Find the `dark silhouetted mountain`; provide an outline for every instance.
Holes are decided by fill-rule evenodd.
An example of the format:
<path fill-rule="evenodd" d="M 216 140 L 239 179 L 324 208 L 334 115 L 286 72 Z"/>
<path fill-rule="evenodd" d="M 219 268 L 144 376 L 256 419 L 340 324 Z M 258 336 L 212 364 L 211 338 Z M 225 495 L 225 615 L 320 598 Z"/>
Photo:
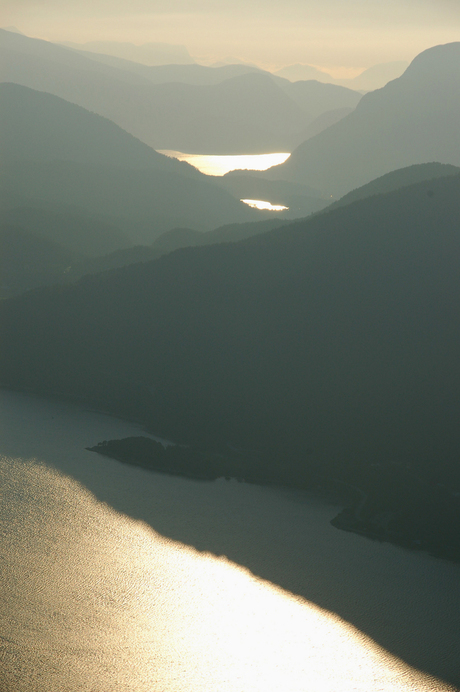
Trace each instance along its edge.
<path fill-rule="evenodd" d="M 35 202 L 35 206 L 11 207 L 5 199 L 6 208 L 0 208 L 0 225 L 5 226 L 15 226 L 52 241 L 74 252 L 90 256 L 97 256 L 130 246 L 132 243 L 111 218 L 89 213 L 83 209 L 56 204 L 47 204 L 43 202 Z"/>
<path fill-rule="evenodd" d="M 98 54 L 100 53 L 151 66 L 177 64 L 192 64 L 195 62 L 185 46 L 159 42 L 149 43 L 138 45 L 126 42 L 106 41 L 91 41 L 84 44 L 79 44 L 67 42 L 62 44 L 66 46 Z"/>
<path fill-rule="evenodd" d="M 151 246 L 137 245 L 122 249 L 97 257 L 86 259 L 79 262 L 75 262 L 67 273 L 66 278 L 68 281 L 75 281 L 88 274 L 95 274 L 109 270 L 127 266 L 134 264 L 153 260 L 165 254 Z"/>
<path fill-rule="evenodd" d="M 44 201 L 48 207 L 76 206 L 92 214 L 109 217 L 129 240 L 131 244 L 143 243 L 148 244 L 163 232 L 171 228 L 191 225 L 204 230 L 210 230 L 224 223 L 263 218 L 264 214 L 244 205 L 214 184 L 153 170 L 134 170 L 105 166 L 95 166 L 65 161 L 56 163 L 15 162 L 1 168 L 0 193 L 16 200 L 15 206 L 34 206 L 34 199 Z M 24 198 L 21 204 L 16 202 L 21 194 Z"/>
<path fill-rule="evenodd" d="M 102 408 L 141 421 L 163 437 L 192 443 L 199 449 L 224 450 L 231 456 L 226 472 L 259 482 L 273 481 L 306 487 L 317 484 L 356 489 L 360 498 L 334 521 L 337 526 L 448 557 L 460 557 L 460 487 L 458 410 L 460 406 L 459 324 L 460 292 L 460 175 L 450 175 L 370 197 L 242 242 L 181 249 L 158 259 L 86 277 L 73 285 L 39 289 L 0 303 L 0 383 L 87 401 Z M 198 451 L 198 465 L 190 473 L 199 473 L 205 457 Z"/>
<path fill-rule="evenodd" d="M 257 71 L 232 78 L 218 84 L 198 85 L 175 83 L 155 84 L 137 71 L 122 69 L 91 59 L 91 54 L 84 54 L 54 44 L 0 30 L 0 57 L 2 61 L 1 79 L 51 93 L 110 119 L 129 133 L 156 149 L 182 151 L 194 153 L 265 153 L 269 151 L 290 150 L 308 123 L 323 111 L 356 105 L 360 97 L 358 93 L 331 85 L 319 85 L 313 82 L 298 86 L 264 72 Z"/>
<path fill-rule="evenodd" d="M 0 154 L 2 161 L 12 160 L 53 162 L 58 161 L 73 161 L 81 163 L 139 169 L 155 169 L 206 180 L 193 166 L 160 154 L 120 128 L 111 121 L 55 96 L 11 83 L 0 83 Z"/>
<path fill-rule="evenodd" d="M 460 42 L 429 49 L 417 56 L 403 75 L 381 89 L 365 95 L 352 113 L 331 127 L 310 139 L 296 149 L 285 164 L 273 168 L 263 176 L 272 179 L 287 179 L 316 187 L 336 198 L 363 184 L 390 171 L 415 164 L 435 161 L 455 165 L 460 165 L 460 140 L 458 136 L 458 124 L 460 117 Z"/>
<path fill-rule="evenodd" d="M 163 234 L 155 240 L 152 246 L 156 251 L 162 254 L 166 254 L 180 248 L 208 245 L 220 243 L 238 242 L 245 239 L 268 232 L 272 230 L 286 225 L 286 219 L 280 218 L 278 214 L 272 214 L 273 217 L 262 221 L 246 223 L 228 224 L 207 232 L 200 232 L 189 229 L 173 229 Z"/>
<path fill-rule="evenodd" d="M 448 176 L 460 174 L 460 168 L 452 165 L 433 162 L 434 163 L 418 164 L 397 170 L 380 177 L 361 187 L 354 190 L 347 194 L 339 200 L 330 205 L 329 209 L 333 209 L 340 206 L 345 206 L 353 202 L 378 194 L 384 194 L 420 182 Z"/>
<path fill-rule="evenodd" d="M 281 180 L 277 181 L 267 180 L 259 176 L 259 172 L 237 171 L 231 171 L 217 180 L 218 184 L 229 192 L 237 199 L 251 199 L 268 201 L 272 204 L 287 206 L 288 210 L 276 213 L 279 218 L 298 218 L 307 216 L 329 205 L 331 199 L 325 199 L 318 191 L 303 185 Z"/>
<path fill-rule="evenodd" d="M 323 464 L 392 459 L 449 461 L 458 457 L 460 434 L 456 416 L 460 390 L 458 356 L 460 329 L 458 319 L 460 288 L 459 260 L 460 176 L 449 176 L 375 196 L 242 242 L 182 249 L 159 259 L 86 278 L 71 286 L 43 290 L 0 304 L 2 384 L 85 398 L 121 414 L 139 418 L 164 436 L 179 440 L 212 441 L 260 449 L 285 447 L 303 449 L 302 463 Z"/>
<path fill-rule="evenodd" d="M 2 299 L 17 295 L 34 288 L 67 280 L 67 275 L 72 266 L 83 261 L 83 257 L 47 239 L 36 235 L 19 227 L 6 225 L 0 221 L 0 298 Z"/>
<path fill-rule="evenodd" d="M 302 487 L 321 485 L 357 489 L 360 498 L 334 521 L 337 526 L 448 557 L 460 557 L 460 488 L 458 411 L 460 404 L 459 325 L 460 291 L 460 175 L 450 175 L 367 198 L 242 242 L 181 249 L 158 259 L 85 277 L 75 284 L 39 289 L 0 303 L 0 380 L 3 385 L 85 400 L 104 409 L 139 420 L 163 436 L 207 449 L 227 451 L 218 468 L 255 482 L 274 481 Z M 201 474 L 205 456 L 199 450 L 192 474 Z"/>
<path fill-rule="evenodd" d="M 339 200 L 331 204 L 326 200 L 318 197 L 317 191 L 285 181 L 266 181 L 254 176 L 246 176 L 243 172 L 235 171 L 222 177 L 221 181 L 236 197 L 243 189 L 249 190 L 256 200 L 259 196 L 276 204 L 290 204 L 294 206 L 287 212 L 274 214 L 272 219 L 254 222 L 231 224 L 204 233 L 187 229 L 173 229 L 164 233 L 153 243 L 153 247 L 162 254 L 184 247 L 213 244 L 219 242 L 235 242 L 285 226 L 290 218 L 300 220 L 301 214 L 290 214 L 291 209 L 295 211 L 296 198 L 302 202 L 305 217 L 323 208 L 323 213 L 378 194 L 384 194 L 423 181 L 459 174 L 460 168 L 444 164 L 432 163 L 416 165 L 389 173 L 349 193 Z M 312 207 L 306 209 L 308 201 Z"/>
<path fill-rule="evenodd" d="M 204 244 L 204 236 L 209 234 L 187 228 L 176 228 L 166 232 L 157 238 L 152 245 L 154 249 L 162 254 L 166 254 L 179 248 L 188 247 Z"/>
<path fill-rule="evenodd" d="M 37 200 L 48 205 L 75 206 L 91 213 L 108 217 L 131 242 L 149 243 L 164 231 L 177 226 L 192 225 L 204 230 L 210 230 L 224 223 L 262 218 L 258 214 L 238 201 L 208 178 L 186 163 L 162 156 L 106 119 L 56 97 L 13 84 L 0 84 L 1 135 L 0 140 L 1 162 L 0 195 L 3 207 L 37 207 Z M 120 247 L 120 231 L 111 247 L 106 247 L 105 252 Z"/>

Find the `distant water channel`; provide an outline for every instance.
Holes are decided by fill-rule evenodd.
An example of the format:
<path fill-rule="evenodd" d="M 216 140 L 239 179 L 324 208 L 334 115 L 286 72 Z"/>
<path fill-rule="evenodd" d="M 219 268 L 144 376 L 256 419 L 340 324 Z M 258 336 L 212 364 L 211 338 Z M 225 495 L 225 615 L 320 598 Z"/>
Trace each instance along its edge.
<path fill-rule="evenodd" d="M 460 631 L 459 566 L 338 531 L 328 524 L 338 508 L 307 495 L 221 480 L 210 484 L 155 474 L 105 459 L 84 449 L 102 440 L 143 433 L 133 424 L 72 406 L 4 390 L 0 395 L 0 472 L 2 495 L 0 514 L 2 597 L 0 603 L 0 689 L 4 692 L 98 691 L 107 692 L 420 692 L 450 689 L 439 678 L 460 679 Z"/>
<path fill-rule="evenodd" d="M 221 176 L 233 170 L 255 170 L 262 171 L 285 162 L 289 158 L 290 154 L 285 152 L 256 155 L 211 155 L 191 154 L 170 150 L 161 150 L 159 153 L 175 158 L 186 161 L 197 168 L 204 174 L 216 176 Z"/>

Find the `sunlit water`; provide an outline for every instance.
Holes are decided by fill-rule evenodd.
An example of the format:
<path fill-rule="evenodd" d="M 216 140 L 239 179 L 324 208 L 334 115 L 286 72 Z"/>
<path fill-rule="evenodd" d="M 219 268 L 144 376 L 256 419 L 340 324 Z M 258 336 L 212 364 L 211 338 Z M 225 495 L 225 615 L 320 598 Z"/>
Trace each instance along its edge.
<path fill-rule="evenodd" d="M 289 157 L 291 153 L 272 153 L 257 155 L 212 155 L 188 154 L 171 150 L 160 150 L 159 153 L 181 160 L 186 161 L 207 175 L 221 176 L 233 170 L 256 170 L 261 171 L 266 170 L 270 167 L 284 163 Z"/>
<path fill-rule="evenodd" d="M 261 210 L 278 211 L 283 211 L 288 209 L 288 207 L 281 205 L 274 205 L 267 201 L 251 199 L 241 199 L 242 202 L 253 208 L 256 208 Z"/>
<path fill-rule="evenodd" d="M 416 651 L 421 647 L 451 674 L 458 662 L 460 601 L 457 590 L 459 571 L 455 565 L 334 530 L 328 523 L 337 509 L 308 496 L 221 480 L 214 483 L 197 482 L 150 473 L 108 460 L 84 450 L 100 440 L 141 433 L 135 425 L 73 407 L 11 392 L 0 392 L 0 469 L 3 494 L 0 515 L 2 599 L 0 617 L 0 689 L 4 692 L 369 692 L 444 690 L 445 685 L 414 670 L 336 614 L 259 576 L 278 573 L 280 582 L 296 583 L 296 593 L 313 593 L 317 601 L 334 594 L 336 604 L 377 621 L 384 630 L 400 623 L 402 649 L 409 636 L 418 637 Z M 219 553 L 223 550 L 253 570 Z"/>

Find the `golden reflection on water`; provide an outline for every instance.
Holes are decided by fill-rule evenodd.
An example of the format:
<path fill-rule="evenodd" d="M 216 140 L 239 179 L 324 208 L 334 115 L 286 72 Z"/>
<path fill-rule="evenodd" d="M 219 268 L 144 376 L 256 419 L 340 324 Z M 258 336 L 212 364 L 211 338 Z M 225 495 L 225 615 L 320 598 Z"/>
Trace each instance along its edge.
<path fill-rule="evenodd" d="M 100 501 L 75 480 L 35 460 L 0 458 L 3 493 L 0 530 L 3 538 L 2 589 L 10 597 L 1 601 L 0 684 L 2 692 L 48 692 L 52 690 L 119 692 L 406 692 L 448 689 L 397 660 L 337 616 L 260 579 L 223 556 L 219 558 L 161 536 L 148 525 L 121 514 Z"/>
<path fill-rule="evenodd" d="M 241 199 L 240 201 L 246 204 L 251 207 L 256 208 L 260 210 L 279 211 L 287 210 L 288 207 L 281 205 L 274 205 L 267 201 L 251 199 Z"/>
<path fill-rule="evenodd" d="M 254 155 L 212 155 L 188 154 L 171 150 L 159 150 L 159 153 L 188 162 L 206 175 L 221 176 L 233 170 L 255 170 L 262 171 L 276 165 L 282 164 L 289 158 L 290 154 L 285 152 Z"/>

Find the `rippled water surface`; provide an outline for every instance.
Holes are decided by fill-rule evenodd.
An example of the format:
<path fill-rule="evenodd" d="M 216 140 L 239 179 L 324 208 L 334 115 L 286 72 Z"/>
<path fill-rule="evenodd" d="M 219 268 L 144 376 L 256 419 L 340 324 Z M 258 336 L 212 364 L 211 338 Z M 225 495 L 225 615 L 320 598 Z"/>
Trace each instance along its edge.
<path fill-rule="evenodd" d="M 135 425 L 81 409 L 17 393 L 0 392 L 0 467 L 2 495 L 0 514 L 2 599 L 0 609 L 0 689 L 4 692 L 254 692 L 304 692 L 447 690 L 440 677 L 454 679 L 459 672 L 459 629 L 458 566 L 335 530 L 327 523 L 338 509 L 308 496 L 221 480 L 215 483 L 197 482 L 155 474 L 107 460 L 84 449 L 104 439 L 142 433 Z M 416 671 L 414 664 L 432 675 Z"/>

